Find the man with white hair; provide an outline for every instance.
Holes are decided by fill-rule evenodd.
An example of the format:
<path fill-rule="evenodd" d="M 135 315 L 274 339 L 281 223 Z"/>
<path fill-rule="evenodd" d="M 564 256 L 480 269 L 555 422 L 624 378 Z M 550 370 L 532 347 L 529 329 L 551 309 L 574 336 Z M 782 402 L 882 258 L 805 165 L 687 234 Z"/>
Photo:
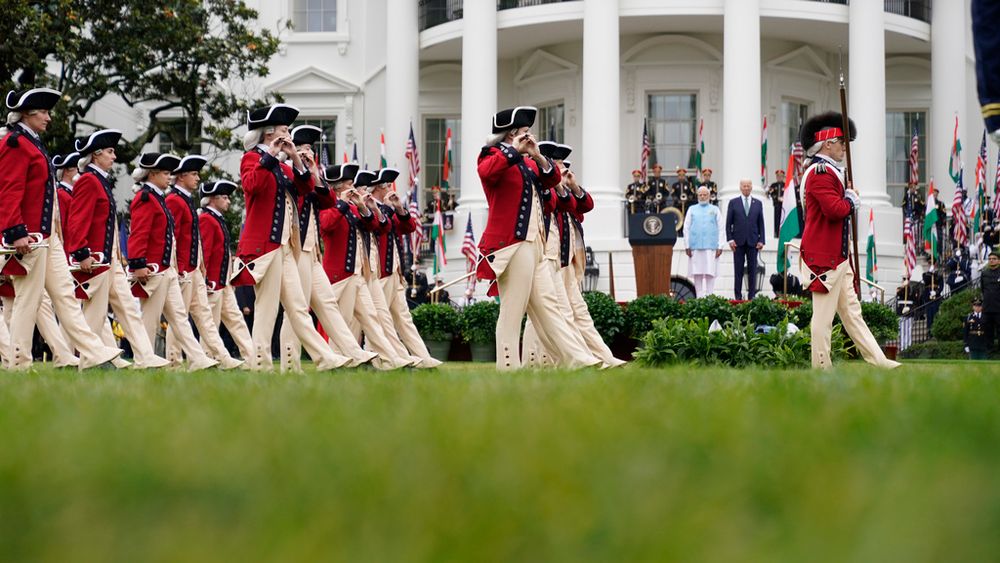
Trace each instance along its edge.
<path fill-rule="evenodd" d="M 200 340 L 209 356 L 218 361 L 224 370 L 239 367 L 244 363 L 232 357 L 219 335 L 218 324 L 214 322 L 208 302 L 200 237 L 199 217 L 194 196 L 200 182 L 200 171 L 207 163 L 207 159 L 199 155 L 191 154 L 182 158 L 179 165 L 172 173 L 174 182 L 170 192 L 164 200 L 174 220 L 178 279 L 184 304 L 199 333 Z M 166 355 L 171 364 L 176 366 L 181 364 L 181 348 L 173 326 L 168 326 L 166 337 Z"/>
<path fill-rule="evenodd" d="M 813 294 L 813 313 L 810 329 L 812 341 L 812 365 L 815 369 L 832 367 L 831 348 L 832 325 L 835 314 L 839 314 L 845 329 L 866 361 L 880 367 L 896 368 L 900 363 L 887 359 L 864 320 L 855 288 L 856 273 L 852 269 L 849 246 L 851 216 L 856 217 L 861 201 L 854 187 L 848 185 L 838 164 L 845 156 L 847 139 L 856 137 L 856 126 L 850 120 L 848 132 L 843 131 L 843 115 L 834 111 L 810 117 L 803 125 L 800 134 L 802 144 L 812 159 L 802 178 L 806 220 L 802 239 L 801 256 L 808 282 L 808 288 Z"/>
<path fill-rule="evenodd" d="M 765 243 L 763 207 L 761 202 L 752 196 L 752 182 L 748 179 L 742 179 L 739 183 L 740 195 L 730 200 L 727 210 L 725 228 L 728 244 L 734 253 L 734 272 L 735 284 L 734 295 L 736 300 L 743 300 L 742 285 L 745 269 L 748 275 L 748 297 L 751 301 L 757 294 L 756 279 L 758 253 Z"/>
<path fill-rule="evenodd" d="M 251 363 L 252 370 L 273 371 L 271 344 L 279 303 L 284 307 L 289 324 L 319 370 L 332 370 L 350 363 L 351 359 L 335 353 L 317 331 L 308 312 L 309 305 L 303 292 L 297 262 L 301 246 L 296 198 L 314 191 L 314 185 L 309 166 L 296 151 L 288 128 L 300 112 L 296 108 L 281 103 L 248 111 L 248 132 L 244 140 L 245 153 L 241 161 L 241 182 L 246 204 L 245 222 L 237 250 L 237 261 L 232 284 L 255 286 L 255 313 L 252 333 L 257 356 Z M 291 160 L 291 166 L 285 163 L 286 158 Z"/>
<path fill-rule="evenodd" d="M 11 277 L 14 293 L 10 322 L 10 349 L 7 355 L 9 368 L 25 370 L 32 366 L 31 343 L 43 292 L 47 292 L 71 345 L 80 352 L 80 369 L 103 365 L 117 358 L 122 350 L 106 346 L 88 326 L 76 298 L 63 246 L 55 183 L 55 172 L 40 137 L 51 121 L 49 112 L 60 99 L 61 92 L 46 88 L 35 88 L 29 90 L 8 92 L 5 101 L 8 111 L 6 131 L 0 131 L 3 139 L 0 145 L 0 228 L 4 245 L 13 250 L 15 254 L 5 254 L 1 273 Z"/>
<path fill-rule="evenodd" d="M 707 186 L 703 185 L 697 189 L 697 204 L 689 207 L 684 223 L 686 254 L 689 259 L 689 272 L 694 282 L 697 295 L 701 297 L 713 294 L 717 272 L 718 260 L 726 246 L 724 225 L 719 208 L 711 203 L 711 192 Z"/>

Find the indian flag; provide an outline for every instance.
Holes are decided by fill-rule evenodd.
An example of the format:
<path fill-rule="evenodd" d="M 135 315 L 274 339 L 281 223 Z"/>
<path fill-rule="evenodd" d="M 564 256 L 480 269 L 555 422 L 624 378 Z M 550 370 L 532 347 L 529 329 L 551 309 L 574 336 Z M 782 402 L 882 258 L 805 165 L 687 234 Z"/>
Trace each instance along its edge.
<path fill-rule="evenodd" d="M 767 186 L 767 116 L 763 115 L 763 122 L 761 140 L 761 186 Z"/>
<path fill-rule="evenodd" d="M 788 254 L 786 244 L 800 235 L 800 218 L 795 195 L 795 177 L 794 173 L 795 155 L 790 155 L 786 177 L 786 185 L 783 192 L 781 218 L 779 232 L 777 272 L 781 273 L 785 272 L 789 265 Z"/>
<path fill-rule="evenodd" d="M 703 129 L 704 125 L 703 118 L 700 118 L 699 123 L 697 144 L 695 158 L 695 167 L 698 172 L 699 178 L 702 170 L 705 150 L 705 146 L 703 134 Z"/>
<path fill-rule="evenodd" d="M 440 272 L 447 263 L 444 233 L 444 227 L 443 216 L 440 205 L 440 200 L 436 200 L 435 212 L 431 230 L 431 239 L 434 245 L 434 256 L 433 273 L 436 274 Z"/>
<path fill-rule="evenodd" d="M 452 133 L 449 126 L 446 133 L 446 140 L 441 178 L 441 188 L 444 192 L 449 190 L 449 180 L 451 168 L 452 156 Z"/>
<path fill-rule="evenodd" d="M 873 209 L 870 209 L 869 220 L 869 226 L 866 249 L 866 279 L 870 282 L 876 282 L 877 266 L 877 257 L 875 241 L 875 234 L 874 213 Z"/>
<path fill-rule="evenodd" d="M 929 252 L 933 261 L 937 257 L 939 250 L 939 244 L 937 238 L 937 232 L 936 225 L 938 218 L 938 212 L 935 197 L 934 181 L 931 177 L 928 187 L 928 192 L 926 200 L 925 216 L 923 230 L 924 242 L 925 250 Z"/>
<path fill-rule="evenodd" d="M 386 143 L 385 141 L 384 130 L 380 130 L 380 168 L 386 168 L 388 164 L 386 156 Z"/>

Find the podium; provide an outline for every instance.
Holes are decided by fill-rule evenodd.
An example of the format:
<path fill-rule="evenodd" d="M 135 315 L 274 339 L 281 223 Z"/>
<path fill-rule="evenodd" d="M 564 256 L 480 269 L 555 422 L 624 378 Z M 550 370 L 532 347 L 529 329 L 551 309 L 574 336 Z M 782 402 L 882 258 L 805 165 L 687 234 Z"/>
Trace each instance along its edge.
<path fill-rule="evenodd" d="M 677 239 L 677 224 L 684 219 L 677 208 L 668 208 L 659 213 L 636 213 L 627 215 L 627 236 L 632 249 L 637 295 L 658 294 L 669 294 L 671 290 L 671 272 L 673 249 Z"/>

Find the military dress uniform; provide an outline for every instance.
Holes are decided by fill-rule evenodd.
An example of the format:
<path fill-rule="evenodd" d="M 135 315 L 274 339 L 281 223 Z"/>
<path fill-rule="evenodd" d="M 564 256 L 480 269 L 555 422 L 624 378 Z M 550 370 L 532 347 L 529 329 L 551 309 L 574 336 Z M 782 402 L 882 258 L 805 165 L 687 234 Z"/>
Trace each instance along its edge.
<path fill-rule="evenodd" d="M 334 292 L 322 268 L 319 227 L 319 214 L 321 210 L 331 208 L 337 201 L 320 177 L 315 190 L 298 198 L 298 219 L 301 248 L 297 264 L 303 292 L 312 310 L 325 332 L 334 351 L 351 359 L 349 366 L 354 367 L 371 362 L 377 357 L 376 353 L 363 350 L 354 336 L 341 312 Z M 301 344 L 297 339 L 286 314 L 280 333 L 282 371 L 288 370 L 301 371 Z M 320 139 L 322 132 L 317 126 L 303 125 L 292 130 L 293 142 L 296 146 L 313 144 Z"/>
<path fill-rule="evenodd" d="M 402 236 L 408 235 L 421 227 L 417 218 L 412 216 L 406 208 L 400 211 L 390 205 L 379 202 L 379 206 L 384 216 L 388 219 L 387 228 L 379 232 L 375 238 L 379 255 L 378 267 L 377 271 L 380 284 L 397 336 L 410 355 L 421 359 L 417 366 L 423 368 L 435 368 L 443 362 L 432 357 L 414 324 L 406 297 L 406 284 L 401 271 L 402 260 L 399 251 L 402 246 Z M 393 183 L 400 172 L 391 168 L 385 168 L 380 170 L 374 184 L 378 185 Z"/>
<path fill-rule="evenodd" d="M 706 187 L 709 191 L 710 197 L 709 202 L 714 205 L 718 207 L 720 203 L 718 191 L 718 187 L 717 183 L 711 180 L 703 180 L 698 187 Z M 712 170 L 707 168 L 703 170 L 703 174 L 706 171 L 710 171 Z M 697 198 L 697 191 L 696 193 L 696 200 Z"/>
<path fill-rule="evenodd" d="M 774 223 L 773 233 L 776 240 L 780 235 L 780 230 L 781 216 L 783 204 L 783 195 L 785 186 L 783 182 L 776 181 L 769 185 L 766 191 L 766 197 L 772 200 Z"/>
<path fill-rule="evenodd" d="M 633 213 L 644 212 L 646 209 L 646 196 L 650 186 L 642 181 L 635 181 L 626 186 L 625 197 L 628 207 L 628 212 Z"/>
<path fill-rule="evenodd" d="M 130 209 L 131 221 L 127 246 L 129 267 L 132 272 L 145 268 L 149 269 L 151 274 L 146 282 L 135 281 L 132 286 L 132 294 L 139 297 L 143 323 L 150 341 L 154 343 L 162 314 L 173 329 L 183 351 L 187 355 L 190 370 L 194 371 L 215 366 L 219 363 L 206 354 L 195 337 L 188 319 L 188 311 L 184 304 L 177 271 L 175 232 L 176 228 L 173 217 L 167 206 L 164 192 L 158 187 L 146 181 L 133 198 Z M 175 170 L 181 160 L 175 156 L 157 153 L 147 153 L 140 156 L 139 167 L 149 170 Z"/>
<path fill-rule="evenodd" d="M 29 369 L 32 364 L 31 348 L 35 324 L 44 293 L 48 293 L 57 316 L 71 344 L 80 354 L 80 369 L 92 367 L 112 361 L 120 355 L 121 350 L 104 345 L 88 326 L 76 298 L 63 245 L 54 170 L 38 133 L 20 122 L 11 125 L 0 146 L 0 230 L 7 245 L 37 232 L 43 245 L 24 255 L 4 255 L 4 261 L 0 274 L 11 276 L 14 295 L 11 307 L 9 332 L 11 336 L 8 364 L 11 369 Z M 46 88 L 38 88 L 22 92 L 11 91 L 6 97 L 6 105 L 11 112 L 52 109 L 62 93 Z"/>
<path fill-rule="evenodd" d="M 228 226 L 222 214 L 211 206 L 204 206 L 198 223 L 202 248 L 202 262 L 205 268 L 205 280 L 208 306 L 215 326 L 220 326 L 220 322 L 225 326 L 239 350 L 244 360 L 253 360 L 256 356 L 254 344 L 248 327 L 238 304 L 233 287 L 229 283 L 229 274 L 232 270 L 231 242 Z M 236 184 L 224 180 L 206 183 L 201 190 L 203 197 L 222 195 L 229 195 L 237 189 Z"/>
<path fill-rule="evenodd" d="M 647 197 L 647 211 L 653 213 L 659 213 L 665 208 L 673 206 L 675 201 L 674 197 L 667 183 L 666 179 L 660 176 L 654 176 L 649 179 Z"/>
<path fill-rule="evenodd" d="M 982 313 L 972 312 L 966 318 L 963 324 L 963 338 L 965 346 L 969 354 L 970 359 L 975 360 L 983 360 L 988 359 L 988 355 L 990 344 L 985 324 L 985 320 Z M 977 299 L 974 303 L 981 305 L 981 301 Z"/>
<path fill-rule="evenodd" d="M 477 268 L 478 279 L 496 280 L 488 293 L 500 296 L 500 313 L 496 331 L 497 369 L 518 369 L 522 364 L 519 348 L 521 320 L 526 312 L 538 331 L 553 343 L 551 351 L 559 354 L 558 362 L 560 366 L 572 368 L 595 365 L 601 362 L 576 344 L 559 309 L 554 282 L 544 263 L 543 191 L 553 189 L 562 180 L 559 170 L 547 159 L 541 171 L 534 160 L 525 158 L 510 145 L 500 143 L 482 148 L 478 160 L 478 173 L 483 185 L 489 209 L 488 220 L 479 244 L 480 253 L 486 257 Z M 533 125 L 537 109 L 529 107 L 519 107 L 498 112 L 493 118 L 493 133 L 499 133 Z"/>
<path fill-rule="evenodd" d="M 139 369 L 164 367 L 168 362 L 155 354 L 149 335 L 145 328 L 140 311 L 129 286 L 119 245 L 116 202 L 113 181 L 107 172 L 90 163 L 75 184 L 71 205 L 67 210 L 66 245 L 73 261 L 78 263 L 89 258 L 95 258 L 91 272 L 76 270 L 73 274 L 87 324 L 107 346 L 115 346 L 116 342 L 107 314 L 110 306 L 133 350 L 134 366 Z M 103 130 L 92 134 L 85 140 L 77 141 L 77 149 L 85 156 L 99 150 L 115 147 L 121 137 L 121 131 Z"/>
<path fill-rule="evenodd" d="M 856 211 L 854 200 L 847 196 L 843 173 L 832 159 L 824 155 L 816 155 L 803 175 L 806 222 L 802 239 L 801 258 L 808 280 L 808 289 L 813 292 L 813 314 L 811 322 L 812 352 L 812 364 L 814 368 L 828 368 L 832 366 L 831 353 L 831 335 L 834 315 L 839 314 L 847 334 L 852 338 L 865 361 L 881 367 L 898 367 L 900 363 L 887 359 L 865 322 L 854 286 L 854 279 L 857 273 L 852 271 L 849 256 L 849 223 L 851 214 Z M 840 114 L 832 112 L 811 118 L 802 126 L 801 137 L 803 146 L 810 147 L 819 141 L 843 137 Z M 854 126 L 851 122 L 850 137 L 854 137 Z"/>
<path fill-rule="evenodd" d="M 244 153 L 241 162 L 241 181 L 246 203 L 246 219 L 237 250 L 238 261 L 232 284 L 255 286 L 255 313 L 252 333 L 257 357 L 251 368 L 269 371 L 274 368 L 270 353 L 272 336 L 280 302 L 287 314 L 291 328 L 319 369 L 326 370 L 342 367 L 350 362 L 350 358 L 335 353 L 317 331 L 308 312 L 309 305 L 303 292 L 297 262 L 301 249 L 296 202 L 297 197 L 312 192 L 315 187 L 309 170 L 293 169 L 270 154 L 266 146 L 260 144 Z M 298 115 L 297 109 L 282 103 L 248 112 L 248 126 L 251 130 L 291 124 Z"/>
<path fill-rule="evenodd" d="M 342 199 L 338 199 L 333 207 L 321 211 L 319 215 L 319 230 L 324 246 L 322 266 L 336 298 L 342 315 L 349 325 L 356 322 L 364 334 L 367 347 L 378 354 L 375 366 L 382 369 L 393 369 L 411 365 L 410 359 L 401 357 L 386 336 L 382 324 L 377 315 L 363 271 L 366 263 L 364 257 L 366 251 L 362 238 L 362 231 L 370 229 L 375 218 L 373 213 L 361 213 L 356 206 Z M 345 164 L 325 168 L 324 177 L 329 183 L 334 184 L 353 178 L 358 170 L 357 165 Z"/>
<path fill-rule="evenodd" d="M 218 325 L 214 320 L 208 301 L 206 281 L 203 269 L 199 216 L 193 194 L 175 184 L 165 198 L 167 207 L 173 217 L 178 280 L 184 305 L 197 329 L 203 349 L 225 369 L 240 367 L 244 363 L 232 357 L 219 334 Z M 181 361 L 181 349 L 173 327 L 168 325 L 166 336 L 166 355 L 171 364 L 179 365 Z M 189 172 L 199 172 L 207 163 L 207 159 L 199 155 L 186 155 L 180 162 L 178 168 L 173 171 L 174 175 Z"/>
<path fill-rule="evenodd" d="M 978 96 L 985 125 L 996 143 L 1000 144 L 1000 36 L 996 32 L 995 24 L 1000 18 L 1000 3 L 996 0 L 972 0 L 971 4 L 973 39 L 975 55 Z"/>

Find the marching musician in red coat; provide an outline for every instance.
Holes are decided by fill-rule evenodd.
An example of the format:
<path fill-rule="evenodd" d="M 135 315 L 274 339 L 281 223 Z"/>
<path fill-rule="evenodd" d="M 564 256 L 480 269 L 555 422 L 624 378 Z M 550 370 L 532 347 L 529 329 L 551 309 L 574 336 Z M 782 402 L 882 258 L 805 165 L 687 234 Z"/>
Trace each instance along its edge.
<path fill-rule="evenodd" d="M 802 144 L 812 159 L 802 178 L 805 210 L 805 225 L 802 239 L 801 256 L 808 282 L 808 289 L 813 292 L 813 315 L 811 320 L 812 364 L 814 368 L 831 368 L 831 334 L 834 315 L 839 313 L 844 327 L 867 362 L 883 367 L 894 368 L 901 364 L 886 358 L 863 318 L 854 283 L 857 273 L 852 270 L 850 258 L 850 222 L 853 213 L 857 217 L 861 201 L 857 191 L 846 184 L 844 174 L 839 165 L 846 153 L 846 135 L 842 129 L 843 117 L 840 113 L 830 112 L 809 118 L 803 126 L 800 135 Z M 851 121 L 849 135 L 852 141 L 856 136 L 855 124 Z"/>
<path fill-rule="evenodd" d="M 67 247 L 76 269 L 73 274 L 77 284 L 77 294 L 83 301 L 83 312 L 89 326 L 109 347 L 116 344 L 107 315 L 110 306 L 133 350 L 134 367 L 138 369 L 159 368 L 167 365 L 167 361 L 156 355 L 129 286 L 119 245 L 117 209 L 113 179 L 110 172 L 116 159 L 116 146 L 122 135 L 119 130 L 100 130 L 77 142 L 76 147 L 80 155 L 78 169 L 81 173 L 74 187 L 72 205 L 65 210 L 67 225 Z M 125 368 L 129 363 L 119 359 L 117 365 Z"/>
<path fill-rule="evenodd" d="M 189 154 L 181 159 L 179 166 L 172 172 L 173 184 L 165 200 L 168 209 L 173 217 L 176 246 L 178 279 L 184 304 L 198 331 L 201 343 L 209 356 L 218 361 L 223 369 L 230 369 L 242 366 L 243 362 L 232 357 L 222 340 L 208 302 L 202 255 L 198 208 L 194 198 L 200 182 L 200 171 L 207 163 L 207 159 L 199 155 Z M 166 335 L 166 357 L 174 366 L 181 363 L 181 348 L 172 327 L 168 327 Z"/>
<path fill-rule="evenodd" d="M 165 202 L 165 191 L 169 184 L 170 175 L 180 164 L 180 158 L 169 154 L 148 153 L 141 155 L 132 177 L 138 184 L 136 194 L 131 204 L 131 224 L 127 247 L 129 265 L 134 281 L 132 292 L 139 297 L 143 321 L 150 340 L 154 342 L 162 313 L 174 331 L 189 362 L 189 370 L 194 371 L 219 365 L 217 361 L 207 356 L 195 338 L 188 319 L 188 311 L 184 304 L 178 279 L 176 261 L 175 222 Z"/>
<path fill-rule="evenodd" d="M 403 357 L 390 340 L 378 315 L 364 271 L 367 266 L 365 255 L 367 251 L 363 240 L 365 233 L 377 230 L 376 213 L 370 208 L 376 204 L 369 194 L 366 199 L 353 187 L 356 178 L 364 185 L 371 180 L 373 175 L 359 172 L 357 164 L 344 164 L 327 167 L 323 175 L 336 197 L 335 206 L 320 212 L 319 225 L 324 247 L 322 267 L 332 287 L 341 313 L 350 326 L 356 322 L 364 334 L 367 347 L 379 355 L 374 365 L 381 369 L 394 369 L 411 365 L 414 361 L 408 356 Z"/>
<path fill-rule="evenodd" d="M 0 273 L 10 276 L 15 294 L 10 317 L 10 348 L 7 354 L 8 366 L 13 369 L 28 369 L 32 366 L 31 344 L 43 292 L 47 292 L 70 344 L 80 353 L 80 369 L 109 363 L 120 355 L 120 349 L 106 346 L 88 326 L 76 298 L 60 232 L 55 173 L 40 136 L 47 128 L 51 120 L 49 112 L 60 99 L 61 92 L 46 88 L 35 89 L 9 92 L 4 100 L 8 109 L 7 126 L 0 134 L 0 226 L 4 244 L 17 252 L 3 255 L 3 265 Z"/>
<path fill-rule="evenodd" d="M 65 240 L 67 237 L 67 225 L 68 215 L 72 200 L 73 194 L 73 188 L 78 176 L 78 163 L 80 159 L 80 152 L 73 152 L 66 155 L 54 155 L 52 158 L 52 164 L 56 171 L 58 179 L 57 190 L 58 202 L 60 213 L 60 219 L 61 231 Z"/>
<path fill-rule="evenodd" d="M 432 357 L 413 323 L 406 297 L 406 284 L 401 271 L 401 260 L 402 236 L 410 234 L 421 227 L 417 218 L 411 215 L 396 191 L 389 191 L 399 174 L 398 170 L 391 168 L 384 168 L 378 171 L 377 176 L 371 187 L 371 195 L 376 200 L 383 215 L 388 218 L 387 227 L 375 237 L 379 252 L 378 283 L 385 299 L 391 322 L 399 340 L 405 347 L 407 354 L 421 359 L 416 367 L 425 368 L 433 368 L 439 366 L 442 362 Z"/>
<path fill-rule="evenodd" d="M 229 228 L 223 214 L 229 209 L 231 195 L 237 188 L 235 183 L 224 180 L 204 184 L 201 189 L 203 210 L 198 220 L 202 250 L 202 263 L 205 269 L 205 280 L 208 306 L 211 313 L 214 326 L 218 327 L 220 322 L 224 324 L 239 349 L 244 360 L 251 360 L 257 356 L 249 329 L 238 305 L 234 290 L 229 283 L 229 274 L 232 270 L 232 250 Z"/>
<path fill-rule="evenodd" d="M 275 104 L 248 112 L 248 132 L 244 139 L 245 152 L 241 161 L 241 182 L 246 204 L 246 219 L 237 250 L 238 259 L 232 281 L 236 285 L 254 284 L 255 288 L 255 312 L 252 333 L 257 356 L 250 368 L 265 371 L 273 370 L 271 342 L 279 304 L 283 306 L 291 327 L 319 370 L 331 370 L 348 364 L 352 359 L 335 353 L 317 331 L 308 312 L 309 305 L 303 292 L 297 262 L 301 247 L 296 200 L 314 190 L 313 178 L 309 170 L 312 162 L 305 162 L 296 150 L 288 128 L 298 115 L 298 109 L 284 104 Z"/>
<path fill-rule="evenodd" d="M 375 352 L 365 351 L 359 344 L 341 313 L 333 290 L 321 266 L 319 223 L 318 217 L 321 210 L 333 207 L 336 203 L 336 196 L 330 192 L 319 169 L 311 146 L 322 138 L 322 129 L 311 125 L 300 125 L 291 131 L 294 145 L 302 158 L 309 163 L 316 189 L 298 198 L 298 220 L 301 251 L 297 262 L 299 277 L 305 297 L 336 352 L 351 359 L 348 367 L 354 367 L 371 362 L 378 356 Z M 286 314 L 280 333 L 281 353 L 281 370 L 301 371 L 301 344 L 296 337 Z"/>
<path fill-rule="evenodd" d="M 538 110 L 532 107 L 517 107 L 499 112 L 494 116 L 492 127 L 493 135 L 482 149 L 478 161 L 478 173 L 483 185 L 489 209 L 488 220 L 479 245 L 483 258 L 477 270 L 480 279 L 495 279 L 501 302 L 501 310 L 496 332 L 497 369 L 516 369 L 522 366 L 519 348 L 521 319 L 527 312 L 547 349 L 558 354 L 558 364 L 567 367 L 595 366 L 601 362 L 576 343 L 565 318 L 560 312 L 551 271 L 544 265 L 545 237 L 543 206 L 552 189 L 560 183 L 560 173 L 550 160 L 542 155 L 530 130 Z"/>

